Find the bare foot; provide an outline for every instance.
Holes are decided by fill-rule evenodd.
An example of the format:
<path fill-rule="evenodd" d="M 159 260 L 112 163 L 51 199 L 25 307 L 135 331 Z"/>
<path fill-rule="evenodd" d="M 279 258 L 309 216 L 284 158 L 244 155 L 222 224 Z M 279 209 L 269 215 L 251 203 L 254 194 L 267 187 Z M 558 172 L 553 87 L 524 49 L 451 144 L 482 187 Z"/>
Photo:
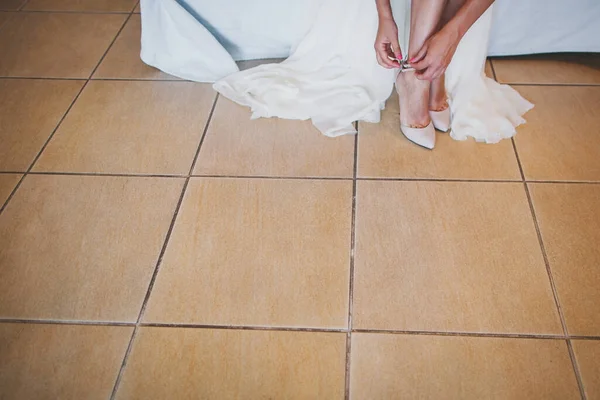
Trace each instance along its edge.
<path fill-rule="evenodd" d="M 447 95 L 445 88 L 445 73 L 438 78 L 431 82 L 428 110 L 435 111 L 442 111 L 448 108 Z"/>
<path fill-rule="evenodd" d="M 399 95 L 400 113 L 400 120 L 402 125 L 413 128 L 425 128 L 431 121 L 429 114 L 430 81 L 420 80 L 416 78 L 414 71 L 407 71 L 398 74 L 396 81 L 396 89 Z"/>

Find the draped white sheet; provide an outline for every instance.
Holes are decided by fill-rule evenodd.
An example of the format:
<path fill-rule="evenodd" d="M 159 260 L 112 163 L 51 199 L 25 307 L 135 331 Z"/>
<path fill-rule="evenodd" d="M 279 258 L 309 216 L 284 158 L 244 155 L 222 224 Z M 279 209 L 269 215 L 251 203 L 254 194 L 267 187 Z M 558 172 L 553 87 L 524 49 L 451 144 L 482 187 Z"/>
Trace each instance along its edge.
<path fill-rule="evenodd" d="M 174 0 L 141 0 L 142 15 L 141 59 L 146 63 L 172 75 L 199 82 L 212 82 L 240 70 L 231 56 L 207 29 L 190 13 Z"/>
<path fill-rule="evenodd" d="M 380 112 L 392 90 L 396 72 L 377 65 L 373 47 L 377 26 L 377 19 L 374 1 L 356 0 L 325 0 L 312 27 L 291 56 L 280 64 L 269 64 L 232 74 L 215 83 L 214 88 L 233 101 L 251 108 L 253 117 L 277 117 L 291 119 L 312 119 L 313 124 L 327 136 L 337 136 L 356 132 L 352 124 L 354 121 L 379 122 Z M 452 114 L 452 137 L 461 141 L 470 136 L 481 142 L 494 143 L 514 135 L 516 126 L 524 122 L 522 115 L 533 106 L 511 88 L 484 77 L 484 70 L 492 13 L 491 8 L 475 23 L 463 39 L 446 74 L 446 81 Z"/>

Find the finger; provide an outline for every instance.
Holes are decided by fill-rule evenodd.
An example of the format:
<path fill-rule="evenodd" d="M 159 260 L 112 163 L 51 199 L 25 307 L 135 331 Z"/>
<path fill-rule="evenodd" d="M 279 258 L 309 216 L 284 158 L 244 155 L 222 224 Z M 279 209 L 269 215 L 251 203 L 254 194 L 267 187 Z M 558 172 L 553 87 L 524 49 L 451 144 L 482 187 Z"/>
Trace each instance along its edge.
<path fill-rule="evenodd" d="M 431 65 L 431 61 L 429 57 L 425 56 L 421 61 L 414 62 L 410 62 L 411 67 L 412 67 L 418 71 L 420 71 L 428 69 Z"/>
<path fill-rule="evenodd" d="M 390 61 L 392 65 L 396 68 L 400 66 L 400 63 L 396 60 L 398 59 L 396 55 L 395 55 L 391 45 L 389 44 L 385 46 L 386 54 L 386 59 Z"/>
<path fill-rule="evenodd" d="M 412 64 L 410 65 L 412 65 L 419 62 L 423 60 L 427 54 L 427 44 L 425 43 L 413 58 L 408 61 Z"/>
<path fill-rule="evenodd" d="M 395 39 L 396 40 L 392 40 L 391 45 L 392 46 L 390 46 L 395 58 L 399 60 L 402 60 L 403 57 L 401 47 L 400 47 L 396 34 Z"/>
<path fill-rule="evenodd" d="M 389 69 L 391 69 L 395 67 L 391 60 L 388 60 L 386 55 L 384 53 L 383 57 L 380 51 L 378 51 L 376 52 L 377 62 L 383 67 Z"/>
<path fill-rule="evenodd" d="M 399 67 L 399 63 L 397 61 L 393 60 L 390 59 L 389 50 L 389 45 L 384 45 L 383 47 L 378 49 L 377 52 L 382 62 L 386 68 L 390 68 L 390 69 Z"/>
<path fill-rule="evenodd" d="M 376 55 L 377 63 L 381 66 L 385 68 L 387 68 L 387 67 L 383 62 L 381 59 L 381 58 L 378 52 L 376 50 Z"/>

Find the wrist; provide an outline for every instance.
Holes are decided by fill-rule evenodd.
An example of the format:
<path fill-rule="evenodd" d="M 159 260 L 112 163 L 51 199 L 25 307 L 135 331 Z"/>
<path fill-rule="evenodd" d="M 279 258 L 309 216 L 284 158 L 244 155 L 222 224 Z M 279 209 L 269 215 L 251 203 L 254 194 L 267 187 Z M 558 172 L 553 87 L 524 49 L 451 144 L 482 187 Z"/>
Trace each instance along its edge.
<path fill-rule="evenodd" d="M 381 12 L 383 13 L 379 13 L 379 22 L 393 22 L 395 23 L 392 13 L 387 13 Z"/>
<path fill-rule="evenodd" d="M 460 41 L 466 32 L 466 31 L 462 26 L 459 21 L 457 21 L 453 19 L 453 20 L 449 21 L 443 28 L 444 31 L 457 42 Z"/>

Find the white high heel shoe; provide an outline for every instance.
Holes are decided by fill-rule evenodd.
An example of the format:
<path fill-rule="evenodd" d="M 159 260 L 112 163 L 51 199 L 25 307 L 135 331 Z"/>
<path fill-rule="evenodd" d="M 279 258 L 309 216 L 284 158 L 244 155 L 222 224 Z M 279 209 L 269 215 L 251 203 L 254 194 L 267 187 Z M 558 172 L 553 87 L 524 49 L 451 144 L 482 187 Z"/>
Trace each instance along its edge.
<path fill-rule="evenodd" d="M 418 145 L 431 150 L 435 147 L 436 135 L 433 123 L 431 121 L 426 127 L 422 128 L 414 128 L 401 124 L 400 128 L 405 137 L 414 143 Z"/>
<path fill-rule="evenodd" d="M 444 110 L 440 111 L 429 111 L 429 114 L 435 129 L 445 132 L 447 132 L 450 130 L 451 122 L 450 108 L 449 107 Z"/>
<path fill-rule="evenodd" d="M 420 146 L 431 150 L 435 147 L 436 135 L 433 120 L 423 128 L 415 128 L 400 124 L 401 131 L 408 140 Z M 408 64 L 407 59 L 402 60 L 398 60 L 400 64 L 400 69 L 399 73 L 409 72 L 410 71 L 414 72 L 414 69 Z"/>

